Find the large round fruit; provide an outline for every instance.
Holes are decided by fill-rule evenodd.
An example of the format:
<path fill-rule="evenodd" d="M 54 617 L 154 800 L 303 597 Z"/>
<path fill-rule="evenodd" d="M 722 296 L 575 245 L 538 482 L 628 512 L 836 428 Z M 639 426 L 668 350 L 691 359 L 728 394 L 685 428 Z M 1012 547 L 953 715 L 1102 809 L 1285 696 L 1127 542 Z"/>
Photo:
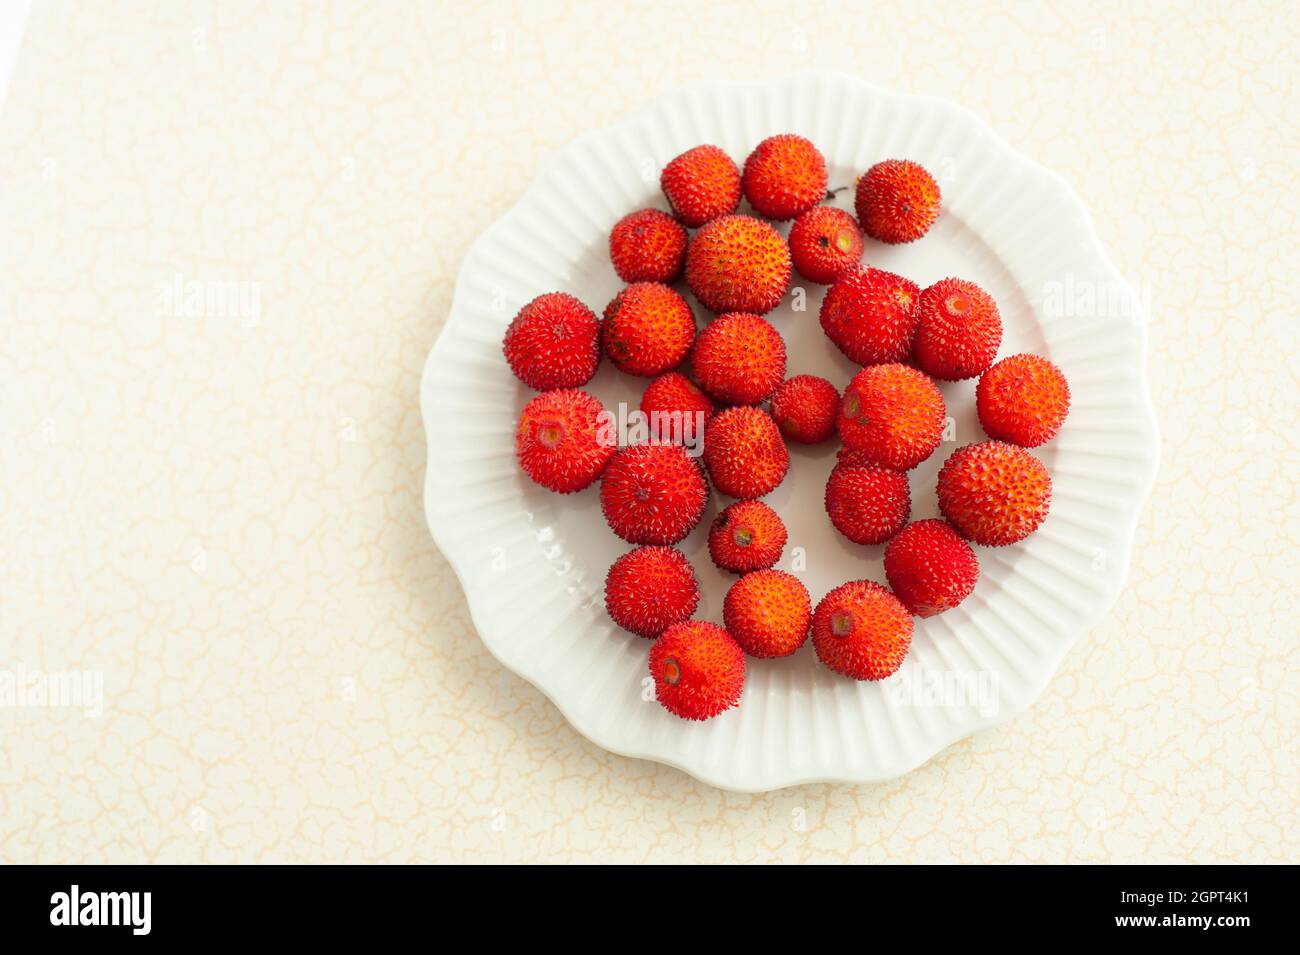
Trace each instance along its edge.
<path fill-rule="evenodd" d="M 709 222 L 694 235 L 688 248 L 686 268 L 686 282 L 703 306 L 716 313 L 737 312 L 764 314 L 777 306 L 789 288 L 791 273 L 791 260 L 786 243 L 770 224 L 750 216 L 728 215 Z"/>

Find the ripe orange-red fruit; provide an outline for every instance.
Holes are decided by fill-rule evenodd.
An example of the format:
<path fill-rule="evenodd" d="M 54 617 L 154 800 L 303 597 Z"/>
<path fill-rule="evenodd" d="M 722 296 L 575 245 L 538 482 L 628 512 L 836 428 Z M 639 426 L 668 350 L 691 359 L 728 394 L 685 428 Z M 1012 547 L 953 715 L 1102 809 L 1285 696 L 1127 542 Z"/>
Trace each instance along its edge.
<path fill-rule="evenodd" d="M 708 499 L 708 489 L 699 463 L 678 444 L 652 444 L 622 448 L 608 464 L 601 481 L 600 498 L 603 513 L 612 530 L 623 539 L 635 544 L 671 544 L 680 541 L 699 523 Z"/>
<path fill-rule="evenodd" d="M 789 288 L 791 273 L 790 254 L 785 242 L 770 224 L 754 217 L 742 215 L 727 215 L 708 223 L 696 233 L 689 244 L 686 265 L 686 281 L 691 290 L 706 308 L 716 313 L 741 312 L 764 314 L 777 306 Z"/>
<path fill-rule="evenodd" d="M 712 401 L 681 372 L 671 372 L 657 378 L 647 386 L 640 403 L 640 411 L 647 416 L 653 441 L 674 441 L 680 443 L 702 439 L 704 423 L 716 410 Z"/>
<path fill-rule="evenodd" d="M 722 493 L 740 499 L 750 499 L 763 496 L 780 484 L 789 469 L 789 455 L 775 423 L 765 411 L 747 405 L 722 410 L 706 424 L 703 456 L 705 464 L 716 488 Z"/>
<path fill-rule="evenodd" d="M 743 191 L 753 208 L 766 218 L 779 221 L 792 219 L 818 204 L 826 196 L 827 172 L 824 157 L 808 139 L 792 134 L 781 134 L 764 139 L 745 160 L 742 181 Z"/>
<path fill-rule="evenodd" d="M 690 619 L 699 604 L 700 592 L 694 572 L 687 558 L 677 549 L 665 546 L 642 546 L 619 557 L 610 568 L 605 581 L 605 600 L 608 613 L 618 626 L 644 637 L 657 637 L 671 625 Z"/>
<path fill-rule="evenodd" d="M 822 284 L 830 284 L 859 268 L 864 247 L 863 236 L 854 218 L 846 211 L 831 206 L 816 206 L 801 214 L 791 227 L 788 239 L 793 266 L 806 280 Z"/>
<path fill-rule="evenodd" d="M 976 556 L 969 546 L 952 527 L 942 520 L 928 519 L 908 524 L 889 544 L 884 555 L 884 568 L 890 587 L 899 600 L 914 616 L 929 617 L 955 607 L 971 593 L 978 581 L 979 567 Z"/>
<path fill-rule="evenodd" d="M 937 490 L 940 512 L 961 535 L 979 544 L 1001 546 L 1018 542 L 1037 529 L 1048 514 L 1051 496 L 1051 478 L 1044 464 L 1022 448 L 996 440 L 961 447 L 949 457 L 939 472 Z"/>
<path fill-rule="evenodd" d="M 873 166 L 857 180 L 855 206 L 859 221 L 866 234 L 880 241 L 892 244 L 910 242 L 920 238 L 929 230 L 939 214 L 941 198 L 939 187 L 932 176 L 919 164 L 906 160 L 887 160 Z"/>
<path fill-rule="evenodd" d="M 712 623 L 701 621 L 689 621 L 672 625 L 656 640 L 649 653 L 649 671 L 655 683 L 657 700 L 668 710 L 679 717 L 695 720 L 704 720 L 715 716 L 737 704 L 743 692 L 746 667 L 743 651 L 726 630 Z"/>
<path fill-rule="evenodd" d="M 771 397 L 771 414 L 787 439 L 804 444 L 815 444 L 827 440 L 835 433 L 836 419 L 840 402 L 840 394 L 832 383 L 821 377 L 809 375 L 797 375 L 780 384 Z"/>
<path fill-rule="evenodd" d="M 838 431 L 845 446 L 861 453 L 864 459 L 900 471 L 909 470 L 927 458 L 937 447 L 943 435 L 945 412 L 943 397 L 933 382 L 923 373 L 905 365 L 895 364 L 867 366 L 855 376 L 846 389 L 837 420 Z"/>
<path fill-rule="evenodd" d="M 744 651 L 757 658 L 783 657 L 794 653 L 806 640 L 811 621 L 811 602 L 806 586 L 792 575 L 781 570 L 760 570 L 741 577 L 729 590 L 724 600 L 723 617 L 726 630 Z"/>
<path fill-rule="evenodd" d="M 901 665 L 910 647 L 913 625 L 912 617 L 900 601 L 885 588 L 872 581 L 850 581 L 830 591 L 818 604 L 813 614 L 812 637 L 815 651 L 820 660 L 832 670 L 857 680 L 881 680 L 895 673 Z"/>
<path fill-rule="evenodd" d="M 526 386 L 541 391 L 577 387 L 588 382 L 596 371 L 600 359 L 599 322 L 594 313 L 580 301 L 568 293 L 556 292 L 538 296 L 523 307 L 508 326 L 503 342 L 503 352 L 512 371 Z"/>
<path fill-rule="evenodd" d="M 616 450 L 615 443 L 605 440 L 607 413 L 599 401 L 588 393 L 575 389 L 548 391 L 534 397 L 522 410 L 517 426 L 515 443 L 517 457 L 524 472 L 535 482 L 553 491 L 569 493 L 584 489 L 600 477 Z"/>
<path fill-rule="evenodd" d="M 694 228 L 734 211 L 739 203 L 742 189 L 740 172 L 733 160 L 720 148 L 712 145 L 700 145 L 683 153 L 667 163 L 661 175 L 661 187 L 676 215 L 686 226 Z"/>
<path fill-rule="evenodd" d="M 910 492 L 907 477 L 901 472 L 870 464 L 836 464 L 829 476 L 825 492 L 825 508 L 833 526 L 852 542 L 873 545 L 883 543 L 899 532 L 907 522 L 910 512 Z"/>
<path fill-rule="evenodd" d="M 699 333 L 691 358 L 692 368 L 701 387 L 718 402 L 730 405 L 754 405 L 768 398 L 782 381 L 786 366 L 786 347 L 781 336 L 772 325 L 758 315 L 736 312 L 720 315 Z"/>
<path fill-rule="evenodd" d="M 673 369 L 685 359 L 695 339 L 696 328 L 693 312 L 681 294 L 660 283 L 641 282 L 630 285 L 618 293 L 605 309 L 602 327 L 602 341 L 605 352 L 619 369 L 630 374 L 652 377 Z"/>
<path fill-rule="evenodd" d="M 921 370 L 934 377 L 951 381 L 975 377 L 988 369 L 995 359 L 1002 335 L 1002 325 L 997 305 L 991 296 L 972 282 L 948 277 L 921 291 L 917 309 L 918 319 L 912 354 Z"/>
<path fill-rule="evenodd" d="M 904 277 L 882 270 L 868 267 L 849 272 L 828 289 L 819 311 L 819 319 L 825 333 L 846 357 L 858 364 L 868 365 L 902 361 L 911 353 L 917 323 L 917 303 L 920 293 L 918 286 Z"/>
<path fill-rule="evenodd" d="M 689 237 L 686 230 L 680 223 L 667 213 L 654 209 L 644 209 L 621 218 L 611 231 L 609 243 L 610 256 L 616 272 L 623 281 L 629 283 L 644 281 L 663 283 L 671 283 L 681 276 Z"/>
<path fill-rule="evenodd" d="M 977 410 L 981 424 L 990 438 L 1026 447 L 1037 447 L 1055 436 L 1068 414 L 1071 397 L 1068 384 L 1059 368 L 1045 358 L 1028 354 L 1017 354 L 999 361 L 983 374 L 977 386 Z"/>
<path fill-rule="evenodd" d="M 712 559 L 718 568 L 735 573 L 743 573 L 772 567 L 780 557 L 787 540 L 787 531 L 779 515 L 767 504 L 758 500 L 740 500 L 726 507 L 715 517 L 708 535 L 708 548 Z"/>

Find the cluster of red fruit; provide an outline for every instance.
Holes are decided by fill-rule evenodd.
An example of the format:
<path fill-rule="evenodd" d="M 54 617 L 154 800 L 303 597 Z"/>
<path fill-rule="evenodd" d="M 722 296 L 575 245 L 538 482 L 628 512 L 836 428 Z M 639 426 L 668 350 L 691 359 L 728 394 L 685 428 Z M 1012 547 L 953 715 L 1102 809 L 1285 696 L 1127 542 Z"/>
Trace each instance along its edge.
<path fill-rule="evenodd" d="M 606 580 L 606 606 L 618 626 L 655 641 L 648 658 L 660 702 L 678 716 L 705 720 L 738 703 L 745 679 L 745 655 L 780 658 L 796 651 L 811 633 L 816 654 L 832 670 L 856 679 L 880 680 L 897 671 L 910 646 L 914 616 L 929 617 L 959 604 L 974 588 L 980 568 L 968 541 L 993 547 L 1017 542 L 1036 529 L 1048 513 L 1052 484 L 1044 466 L 1025 450 L 1053 437 L 1069 409 L 1069 387 L 1057 367 L 1041 357 L 1021 354 L 994 363 L 1003 331 L 993 297 L 969 281 L 949 277 L 923 290 L 904 277 L 861 264 L 865 235 L 890 244 L 917 240 L 940 214 L 940 188 L 922 166 L 906 160 L 879 162 L 857 180 L 854 215 L 820 203 L 827 197 L 827 164 L 811 141 L 782 134 L 761 142 L 740 169 L 719 147 L 700 145 L 670 161 L 660 181 L 674 215 L 647 208 L 618 221 L 610 236 L 610 258 L 626 287 L 608 304 L 602 321 L 574 297 L 556 291 L 526 304 L 505 333 L 504 352 L 514 373 L 540 394 L 523 409 L 515 436 L 518 459 L 530 479 L 557 492 L 575 492 L 599 480 L 602 511 L 615 534 L 637 547 L 614 562 Z M 808 590 L 794 575 L 774 568 L 788 537 L 780 516 L 762 501 L 786 476 L 790 458 L 784 440 L 816 444 L 838 434 L 843 445 L 825 491 L 825 508 L 836 529 L 857 544 L 888 544 L 884 565 L 890 589 L 863 579 L 833 588 L 813 610 Z M 642 412 L 705 416 L 703 467 L 679 444 L 663 437 L 619 449 L 601 434 L 602 404 L 578 387 L 591 380 L 603 352 L 624 373 L 653 378 L 641 402 Z M 789 289 L 793 269 L 809 281 L 831 285 L 820 309 L 820 324 L 831 341 L 861 369 L 841 395 L 833 383 L 807 374 L 786 378 L 786 349 L 780 334 L 761 316 L 777 306 Z M 937 478 L 941 519 L 908 522 L 911 506 L 906 473 L 937 450 L 946 420 L 944 399 L 933 381 L 978 378 L 976 410 L 990 441 L 964 446 L 950 456 Z M 724 598 L 724 627 L 692 619 L 701 595 L 690 561 L 675 547 L 700 521 L 710 494 L 705 474 L 719 493 L 738 499 L 719 513 L 708 533 L 708 550 L 717 567 L 742 575 Z M 683 276 L 698 302 L 717 316 L 699 334 L 690 304 L 668 284 Z M 763 218 L 735 213 L 742 196 L 766 220 L 794 220 L 787 241 Z M 690 355 L 694 381 L 675 370 Z"/>

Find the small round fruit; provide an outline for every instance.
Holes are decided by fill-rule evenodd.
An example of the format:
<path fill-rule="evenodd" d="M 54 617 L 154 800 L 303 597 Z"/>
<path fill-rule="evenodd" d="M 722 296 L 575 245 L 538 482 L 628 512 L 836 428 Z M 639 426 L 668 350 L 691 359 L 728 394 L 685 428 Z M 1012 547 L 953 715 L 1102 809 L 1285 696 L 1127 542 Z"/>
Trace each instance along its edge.
<path fill-rule="evenodd" d="M 610 568 L 605 581 L 605 600 L 608 613 L 618 626 L 644 637 L 657 637 L 671 625 L 688 620 L 697 608 L 700 598 L 698 583 L 690 563 L 680 550 L 664 546 L 642 546 L 619 557 Z"/>
<path fill-rule="evenodd" d="M 726 507 L 715 517 L 708 535 L 708 546 L 711 558 L 718 568 L 735 573 L 744 573 L 772 567 L 780 557 L 787 540 L 787 531 L 781 518 L 770 506 L 759 500 L 740 500 Z"/>
<path fill-rule="evenodd" d="M 742 189 L 740 172 L 733 160 L 721 149 L 712 145 L 701 145 L 687 151 L 670 161 L 661 173 L 661 187 L 675 213 L 682 223 L 691 228 L 696 228 L 716 218 L 734 212 L 740 200 Z"/>
<path fill-rule="evenodd" d="M 786 475 L 789 464 L 789 455 L 775 423 L 765 411 L 749 406 L 740 406 L 721 411 L 706 424 L 703 459 L 715 486 L 721 493 L 740 499 L 750 499 L 763 496 L 779 485 Z"/>
<path fill-rule="evenodd" d="M 889 544 L 884 555 L 884 568 L 890 587 L 903 605 L 915 616 L 929 617 L 957 606 L 972 592 L 979 578 L 978 560 L 969 546 L 952 527 L 942 520 L 928 519 L 908 524 Z"/>
<path fill-rule="evenodd" d="M 610 256 L 616 272 L 625 283 L 645 282 L 670 283 L 679 278 L 683 270 L 688 239 L 686 229 L 670 215 L 657 209 L 645 209 L 627 215 L 616 224 L 611 232 L 609 242 Z"/>
<path fill-rule="evenodd" d="M 810 375 L 797 375 L 783 382 L 771 397 L 771 413 L 786 438 L 800 444 L 816 444 L 827 440 L 834 434 L 841 395 L 833 384 L 824 378 Z"/>
<path fill-rule="evenodd" d="M 909 470 L 930 456 L 938 446 L 943 434 L 946 412 L 942 395 L 931 380 L 916 369 L 900 364 L 868 366 L 860 371 L 849 384 L 840 405 L 837 427 L 845 447 L 861 453 L 862 459 L 900 471 Z"/>
<path fill-rule="evenodd" d="M 912 354 L 921 370 L 936 378 L 952 381 L 975 377 L 983 373 L 994 361 L 1001 341 L 1002 325 L 997 305 L 991 296 L 972 282 L 951 278 L 939 281 L 921 292 L 917 309 L 918 319 Z"/>
<path fill-rule="evenodd" d="M 813 614 L 812 635 L 814 648 L 819 659 L 832 670 L 857 680 L 882 680 L 896 672 L 901 665 L 910 647 L 913 625 L 911 615 L 893 594 L 875 582 L 863 580 L 849 582 L 830 591 L 818 604 Z"/>
<path fill-rule="evenodd" d="M 939 214 L 941 198 L 939 188 L 933 177 L 920 165 L 908 160 L 887 160 L 873 166 L 857 180 L 855 206 L 859 221 L 866 234 L 880 241 L 893 244 L 910 242 L 920 238 L 929 230 Z"/>
<path fill-rule="evenodd" d="M 689 621 L 672 625 L 656 641 L 649 652 L 649 671 L 655 683 L 657 700 L 672 714 L 686 719 L 705 720 L 715 716 L 738 704 L 743 691 L 746 667 L 743 650 L 722 627 L 703 621 Z"/>
<path fill-rule="evenodd" d="M 696 326 L 692 310 L 684 298 L 668 286 L 656 283 L 643 282 L 631 284 L 618 293 L 605 309 L 602 327 L 602 342 L 604 350 L 616 367 L 629 374 L 650 377 L 657 376 L 678 366 L 685 358 L 695 340 Z"/>
<path fill-rule="evenodd" d="M 818 204 L 826 196 L 827 172 L 824 157 L 808 139 L 792 134 L 781 134 L 764 139 L 745 160 L 742 182 L 744 194 L 755 210 L 768 219 L 781 221 L 794 218 Z"/>
<path fill-rule="evenodd" d="M 858 364 L 869 365 L 903 361 L 911 352 L 917 324 L 916 306 L 920 293 L 916 284 L 901 276 L 882 270 L 868 267 L 849 272 L 828 289 L 819 311 L 819 319 L 824 332 L 846 357 Z"/>
<path fill-rule="evenodd" d="M 830 473 L 825 492 L 825 508 L 833 526 L 848 539 L 858 544 L 873 545 L 884 543 L 900 531 L 906 523 L 910 514 L 910 492 L 907 477 L 901 472 L 874 465 L 838 464 Z"/>
<path fill-rule="evenodd" d="M 601 480 L 600 497 L 603 514 L 612 530 L 621 538 L 635 544 L 673 544 L 683 539 L 699 523 L 708 499 L 708 490 L 700 465 L 680 446 L 673 443 L 623 447 L 610 461 Z"/>
<path fill-rule="evenodd" d="M 782 337 L 770 323 L 756 315 L 745 313 L 727 313 L 718 317 L 699 333 L 691 358 L 692 368 L 701 387 L 718 402 L 729 405 L 754 405 L 768 398 L 782 381 L 786 366 L 786 348 Z"/>
<path fill-rule="evenodd" d="M 724 601 L 723 617 L 726 630 L 745 652 L 757 658 L 783 657 L 794 653 L 806 640 L 811 621 L 811 602 L 806 586 L 792 575 L 781 570 L 760 570 L 741 577 L 729 590 Z"/>
<path fill-rule="evenodd" d="M 517 426 L 515 443 L 517 457 L 524 472 L 537 484 L 560 493 L 571 493 L 584 489 L 599 478 L 617 449 L 614 442 L 607 440 L 606 425 L 608 414 L 597 399 L 582 390 L 567 389 L 545 392 L 533 398 L 522 411 Z"/>
<path fill-rule="evenodd" d="M 643 394 L 639 408 L 647 418 L 652 440 L 689 444 L 703 438 L 704 423 L 715 413 L 714 403 L 681 372 L 670 372 L 652 381 Z"/>
<path fill-rule="evenodd" d="M 789 288 L 791 273 L 790 253 L 784 240 L 770 224 L 754 217 L 742 215 L 727 215 L 709 222 L 694 235 L 688 247 L 685 281 L 704 307 L 716 313 L 737 312 L 764 314 L 777 306 Z"/>
<path fill-rule="evenodd" d="M 816 206 L 799 216 L 791 227 L 788 240 L 793 266 L 800 275 L 809 281 L 824 284 L 831 284 L 860 267 L 864 246 L 863 236 L 853 216 L 843 210 L 828 206 Z"/>
<path fill-rule="evenodd" d="M 1055 436 L 1068 414 L 1070 399 L 1068 383 L 1058 367 L 1047 359 L 1029 354 L 1017 354 L 999 361 L 983 374 L 977 386 L 977 410 L 981 424 L 990 438 L 1026 447 L 1037 447 Z"/>
<path fill-rule="evenodd" d="M 1034 456 L 1020 447 L 996 441 L 991 441 L 961 447 L 949 457 L 939 472 L 937 490 L 940 511 L 960 534 L 973 542 L 989 546 L 1002 546 L 1018 542 L 1037 529 L 1048 514 L 1051 496 L 1051 478 L 1045 466 Z"/>
<path fill-rule="evenodd" d="M 512 371 L 528 387 L 541 391 L 578 387 L 590 381 L 596 370 L 600 359 L 599 322 L 594 313 L 580 301 L 568 293 L 557 292 L 540 295 L 524 306 L 510 323 L 503 340 L 503 352 Z"/>

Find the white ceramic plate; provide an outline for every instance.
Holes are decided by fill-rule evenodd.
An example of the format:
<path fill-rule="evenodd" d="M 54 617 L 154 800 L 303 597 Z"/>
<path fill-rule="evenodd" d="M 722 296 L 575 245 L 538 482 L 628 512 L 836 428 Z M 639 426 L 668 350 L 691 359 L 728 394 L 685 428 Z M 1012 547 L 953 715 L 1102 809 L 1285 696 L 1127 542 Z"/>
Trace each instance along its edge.
<path fill-rule="evenodd" d="M 426 363 L 421 404 L 428 436 L 426 507 L 431 532 L 461 580 L 481 639 L 502 663 L 544 691 L 578 731 L 612 752 L 666 762 L 716 786 L 752 792 L 820 780 L 875 781 L 906 773 L 951 743 L 1022 710 L 1040 694 L 1067 649 L 1108 611 L 1125 580 L 1137 518 L 1157 470 L 1158 436 L 1145 382 L 1145 316 L 1102 249 L 1080 200 L 1062 180 L 1015 152 L 972 114 L 945 102 L 891 93 L 846 76 L 815 73 L 754 85 L 706 84 L 671 93 L 643 113 L 580 138 L 548 162 L 520 202 L 477 240 L 463 261 L 447 325 Z M 943 214 L 924 240 L 896 248 L 868 241 L 864 261 L 927 284 L 950 275 L 974 280 L 998 301 L 1005 327 L 1000 357 L 1026 350 L 1047 356 L 1065 370 L 1074 396 L 1070 416 L 1056 439 L 1037 451 L 1055 481 L 1051 515 L 1033 536 L 1011 548 L 977 548 L 982 575 L 974 594 L 952 612 L 917 622 L 912 649 L 899 673 L 880 684 L 852 682 L 821 667 L 809 643 L 790 659 L 751 661 L 741 706 L 703 724 L 676 719 L 659 706 L 647 681 L 648 641 L 614 627 L 602 606 L 606 568 L 629 547 L 610 533 L 600 513 L 597 488 L 562 497 L 533 486 L 515 465 L 512 436 L 518 413 L 532 394 L 512 376 L 500 352 L 503 331 L 520 306 L 542 292 L 568 290 L 599 313 L 621 286 L 607 258 L 607 232 L 620 217 L 640 207 L 666 208 L 657 177 L 666 161 L 698 143 L 717 143 L 739 163 L 762 138 L 780 132 L 802 133 L 825 153 L 840 206 L 851 208 L 854 177 L 882 158 L 910 158 L 932 170 L 943 189 Z M 822 509 L 823 490 L 836 450 L 831 442 L 813 449 L 793 445 L 791 474 L 767 499 L 785 518 L 791 537 L 779 567 L 796 570 L 815 601 L 844 580 L 883 580 L 882 549 L 855 546 L 834 533 Z M 823 335 L 816 317 L 824 288 L 806 282 L 806 311 L 795 311 L 791 295 L 770 317 L 789 345 L 788 373 L 824 374 L 842 388 L 856 370 Z M 974 412 L 974 381 L 941 385 L 952 421 L 952 438 L 911 474 L 914 519 L 937 515 L 934 486 L 938 466 L 957 446 L 985 439 Z M 683 544 L 705 591 L 698 617 L 721 621 L 721 600 L 733 579 L 712 567 L 704 539 L 719 504 L 716 495 L 703 521 Z M 647 380 L 623 375 L 604 362 L 589 388 L 611 409 L 620 401 L 635 409 Z"/>

